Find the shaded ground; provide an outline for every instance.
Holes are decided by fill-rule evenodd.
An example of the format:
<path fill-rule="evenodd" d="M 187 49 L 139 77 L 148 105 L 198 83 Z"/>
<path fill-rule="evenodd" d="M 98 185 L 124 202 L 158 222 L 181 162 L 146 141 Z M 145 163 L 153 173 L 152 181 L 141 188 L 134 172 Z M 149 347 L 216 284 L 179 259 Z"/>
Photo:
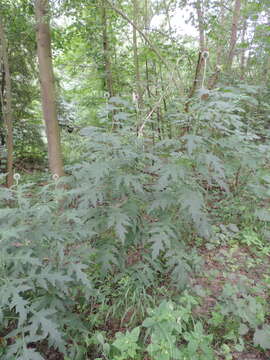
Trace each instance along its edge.
<path fill-rule="evenodd" d="M 259 296 L 269 304 L 270 297 L 269 288 L 263 279 L 270 274 L 270 261 L 269 257 L 264 257 L 263 261 L 249 251 L 248 247 L 237 247 L 234 249 L 227 246 L 221 246 L 212 250 L 208 250 L 205 248 L 201 248 L 200 252 L 205 262 L 201 276 L 197 276 L 192 279 L 192 285 L 199 295 L 203 291 L 205 295 L 201 296 L 203 303 L 196 309 L 195 314 L 206 319 L 211 317 L 211 314 L 219 303 L 225 284 L 235 286 L 243 285 L 253 291 L 254 289 L 254 296 Z M 270 351 L 265 351 L 258 349 L 254 349 L 252 342 L 252 334 L 248 333 L 245 337 L 249 346 L 241 352 L 232 352 L 233 360 L 270 360 Z M 224 359 L 224 357 L 217 357 L 217 359 Z M 241 293 L 238 297 L 241 298 Z"/>

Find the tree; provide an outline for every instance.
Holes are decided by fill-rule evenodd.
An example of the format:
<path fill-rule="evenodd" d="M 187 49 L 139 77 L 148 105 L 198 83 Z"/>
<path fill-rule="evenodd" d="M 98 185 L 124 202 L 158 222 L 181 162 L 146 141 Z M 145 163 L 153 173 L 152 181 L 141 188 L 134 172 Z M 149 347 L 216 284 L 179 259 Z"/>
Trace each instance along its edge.
<path fill-rule="evenodd" d="M 48 0 L 35 0 L 35 10 L 37 26 L 37 43 L 38 53 L 39 71 L 41 91 L 43 115 L 45 123 L 48 146 L 49 165 L 52 173 L 61 176 L 64 174 L 63 163 L 60 140 L 60 135 L 57 114 L 56 100 L 53 69 L 51 46 L 51 41 L 49 19 L 49 4 Z"/>
<path fill-rule="evenodd" d="M 244 80 L 245 72 L 245 63 L 246 61 L 245 56 L 246 52 L 245 45 L 245 40 L 247 29 L 247 19 L 245 18 L 244 20 L 242 32 L 241 39 L 241 45 L 242 45 L 240 61 L 240 73 L 241 71 L 240 79 L 243 80 Z"/>
<path fill-rule="evenodd" d="M 101 8 L 102 28 L 103 45 L 104 59 L 105 78 L 104 83 L 104 87 L 108 92 L 110 97 L 112 97 L 114 92 L 113 89 L 113 81 L 111 64 L 110 57 L 110 49 L 108 35 L 108 20 L 106 7 L 105 0 L 102 0 Z"/>
<path fill-rule="evenodd" d="M 12 105 L 11 84 L 11 80 L 7 49 L 6 40 L 3 25 L 0 18 L 0 42 L 1 46 L 0 55 L 0 60 L 2 59 L 3 63 L 4 75 L 4 79 L 2 80 L 4 83 L 4 95 L 1 91 L 1 102 L 5 125 L 7 130 L 7 155 L 8 153 L 7 160 L 7 173 L 8 171 L 7 180 L 7 186 L 10 187 L 13 185 L 13 132 L 12 109 Z"/>
<path fill-rule="evenodd" d="M 199 36 L 199 55 L 196 72 L 195 81 L 195 89 L 200 88 L 204 86 L 203 81 L 203 75 L 207 60 L 208 54 L 206 50 L 205 37 L 205 30 L 203 5 L 201 0 L 197 0 L 196 4 L 195 4 L 197 15 L 198 20 Z"/>
<path fill-rule="evenodd" d="M 135 69 L 136 89 L 136 94 L 138 105 L 138 109 L 140 109 L 142 104 L 142 97 L 141 80 L 140 69 L 138 53 L 137 31 L 135 27 L 133 27 L 133 47 L 134 65 Z M 133 20 L 136 27 L 138 27 L 138 18 L 139 8 L 137 0 L 133 0 Z"/>
<path fill-rule="evenodd" d="M 235 53 L 235 48 L 237 40 L 238 27 L 240 16 L 241 4 L 241 0 L 235 0 L 233 15 L 231 31 L 230 40 L 228 57 L 227 64 L 227 70 L 230 70 L 232 66 L 233 60 Z"/>

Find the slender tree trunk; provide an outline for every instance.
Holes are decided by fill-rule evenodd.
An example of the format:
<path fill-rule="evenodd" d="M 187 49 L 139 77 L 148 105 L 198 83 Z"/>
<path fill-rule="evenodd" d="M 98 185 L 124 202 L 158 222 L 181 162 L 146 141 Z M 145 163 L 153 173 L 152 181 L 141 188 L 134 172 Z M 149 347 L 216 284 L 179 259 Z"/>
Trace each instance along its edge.
<path fill-rule="evenodd" d="M 169 12 L 170 8 L 170 3 L 167 3 L 167 0 L 163 0 L 163 5 L 165 12 L 167 23 L 168 23 L 169 35 L 172 40 L 173 36 L 173 31 L 171 22 L 170 11 Z"/>
<path fill-rule="evenodd" d="M 110 49 L 108 35 L 108 21 L 107 17 L 106 4 L 104 0 L 102 0 L 101 14 L 102 20 L 103 40 L 104 63 L 105 72 L 105 76 L 104 87 L 111 97 L 113 96 L 113 81 L 111 65 L 110 56 Z"/>
<path fill-rule="evenodd" d="M 0 48 L 0 71 L 1 77 L 0 82 L 1 80 L 0 93 L 0 146 L 4 146 L 6 142 L 5 133 L 5 129 L 4 108 L 4 103 L 3 99 L 4 95 L 5 78 L 5 74 L 4 67 L 1 61 L 2 56 L 1 53 L 1 46 Z M 3 167 L 2 164 L 3 158 L 2 160 L 0 156 L 0 166 Z"/>
<path fill-rule="evenodd" d="M 162 93 L 165 94 L 165 89 L 163 77 L 162 72 L 162 66 L 163 65 L 159 64 L 159 72 L 161 85 Z M 168 119 L 166 124 L 166 128 L 168 135 L 168 136 L 171 140 L 172 136 L 172 128 L 170 119 Z M 163 106 L 164 112 L 166 115 L 167 111 L 167 104 L 165 96 L 163 99 Z M 165 126 L 164 124 L 163 130 L 163 134 L 165 137 Z M 164 123 L 164 120 L 163 121 Z"/>
<path fill-rule="evenodd" d="M 8 174 L 7 179 L 7 186 L 10 187 L 13 185 L 13 132 L 12 109 L 12 105 L 11 84 L 11 80 L 9 64 L 8 57 L 6 40 L 3 26 L 0 18 L 0 40 L 1 50 L 0 54 L 3 62 L 4 71 L 5 75 L 3 81 L 5 82 L 4 87 L 5 103 L 2 95 L 2 108 L 4 119 L 5 124 L 7 129 L 7 142 L 6 140 L 7 146 L 7 170 Z"/>
<path fill-rule="evenodd" d="M 235 0 L 233 15 L 231 32 L 229 50 L 227 64 L 227 70 L 230 70 L 232 66 L 233 60 L 235 53 L 235 48 L 237 40 L 238 27 L 240 16 L 241 4 L 241 0 Z"/>
<path fill-rule="evenodd" d="M 135 72 L 135 76 L 136 90 L 134 100 L 135 98 L 136 106 L 136 118 L 137 134 L 140 127 L 140 110 L 142 107 L 142 95 L 141 80 L 140 67 L 138 53 L 137 32 L 136 28 L 138 27 L 138 15 L 139 9 L 137 0 L 133 0 L 133 21 L 135 25 L 135 28 L 133 25 L 133 55 Z"/>
<path fill-rule="evenodd" d="M 202 0 L 197 0 L 196 4 L 195 5 L 197 14 L 199 31 L 199 40 L 200 50 L 201 52 L 205 50 L 205 37 L 204 20 L 204 16 L 202 6 Z"/>
<path fill-rule="evenodd" d="M 152 96 L 150 88 L 149 69 L 149 67 L 147 53 L 145 55 L 145 69 L 146 87 L 147 93 L 149 100 Z M 148 0 L 145 0 L 145 6 L 144 21 L 144 25 L 146 34 L 148 33 L 150 26 L 149 14 L 148 9 Z M 147 45 L 146 41 L 145 44 L 146 45 Z"/>
<path fill-rule="evenodd" d="M 150 75 L 149 68 L 149 62 L 147 53 L 145 53 L 145 70 L 146 88 L 147 94 L 149 101 L 150 99 L 149 103 L 151 103 L 151 98 L 152 100 L 153 95 L 151 91 Z M 148 8 L 148 0 L 145 0 L 144 9 L 145 10 L 144 15 L 144 26 L 146 35 L 148 36 L 148 34 L 150 27 L 150 22 Z M 151 124 L 153 136 L 153 144 L 154 142 L 154 124 L 153 123 Z M 151 112 L 151 107 L 149 104 L 149 109 Z M 144 42 L 145 46 L 147 46 L 147 44 L 148 43 Z"/>
<path fill-rule="evenodd" d="M 158 139 L 161 140 L 162 138 L 162 134 L 163 120 L 160 105 L 159 103 L 155 111 L 157 118 L 157 127 L 156 127 L 158 135 Z M 155 76 L 155 94 L 157 99 L 160 97 L 159 92 L 160 88 L 159 77 L 157 69 L 157 65 L 155 61 L 153 64 L 153 68 Z"/>
<path fill-rule="evenodd" d="M 204 17 L 202 7 L 202 0 L 197 0 L 195 4 L 197 15 L 199 31 L 199 53 L 196 67 L 194 81 L 189 94 L 188 99 L 185 105 L 185 111 L 188 112 L 190 103 L 197 89 L 202 88 L 204 85 L 204 75 L 208 54 L 205 47 L 205 40 L 204 21 Z"/>
<path fill-rule="evenodd" d="M 206 59 L 204 55 L 205 53 L 200 51 L 199 54 L 196 67 L 195 75 L 192 87 L 191 87 L 188 99 L 185 104 L 185 112 L 189 112 L 189 106 L 196 91 L 196 90 L 198 87 L 199 80 L 201 75 L 204 70 L 204 68 L 206 65 Z"/>
<path fill-rule="evenodd" d="M 224 29 L 225 17 L 225 8 L 223 2 L 223 0 L 221 0 L 220 7 L 220 19 L 219 21 L 221 30 L 219 35 L 218 38 L 217 50 L 216 61 L 216 68 L 219 68 L 222 64 L 222 57 L 224 49 L 224 39 L 225 33 Z"/>
<path fill-rule="evenodd" d="M 197 0 L 196 5 L 195 3 L 197 13 L 199 32 L 199 58 L 198 65 L 199 65 L 196 72 L 195 83 L 195 90 L 202 87 L 203 85 L 203 77 L 204 67 L 206 66 L 206 62 L 207 60 L 205 56 L 202 56 L 205 51 L 206 51 L 205 38 L 204 19 L 204 15 L 202 7 L 202 0 Z"/>
<path fill-rule="evenodd" d="M 51 40 L 49 22 L 49 0 L 35 0 L 35 10 L 37 26 L 37 43 L 40 81 L 43 113 L 46 128 L 46 132 L 48 144 L 48 150 L 49 164 L 51 172 L 59 176 L 64 175 L 62 154 L 60 140 L 60 134 L 57 116 L 56 98 L 52 60 L 51 44 Z"/>
<path fill-rule="evenodd" d="M 210 77 L 208 81 L 207 87 L 210 91 L 214 88 L 218 81 L 220 76 L 222 65 L 222 60 L 224 49 L 224 33 L 225 13 L 225 9 L 224 5 L 223 0 L 221 0 L 220 5 L 220 17 L 219 15 L 220 22 L 219 20 L 220 26 L 220 33 L 217 40 L 216 53 L 216 61 L 215 70 Z"/>
<path fill-rule="evenodd" d="M 146 54 L 145 63 L 145 69 L 146 83 L 146 87 L 148 98 L 150 99 L 152 96 L 150 88 L 149 70 L 148 59 Z"/>
<path fill-rule="evenodd" d="M 263 67 L 262 68 L 261 78 L 261 82 L 267 86 L 270 84 L 270 56 L 266 54 L 266 56 Z M 270 8 L 267 13 L 267 16 L 268 24 L 270 24 Z"/>
<path fill-rule="evenodd" d="M 245 74 L 245 69 L 246 55 L 246 51 L 245 47 L 243 47 L 241 52 L 240 67 L 240 73 L 241 71 L 240 79 L 243 80 L 244 80 Z M 242 32 L 242 40 L 241 38 L 242 45 L 242 47 L 245 41 L 246 34 L 247 28 L 247 19 L 245 19 L 244 22 Z"/>
<path fill-rule="evenodd" d="M 138 53 L 137 35 L 137 31 L 135 27 L 133 27 L 133 47 L 134 65 L 135 69 L 136 89 L 136 95 L 138 103 L 138 109 L 140 109 L 142 105 L 142 97 L 141 78 L 140 69 Z M 133 0 L 133 14 L 134 19 L 133 20 L 137 28 L 138 25 L 138 10 L 139 12 L 138 4 L 137 0 Z"/>
<path fill-rule="evenodd" d="M 253 24 L 253 32 L 251 40 L 249 42 L 249 50 L 248 55 L 246 59 L 246 69 L 251 70 L 251 63 L 252 55 L 253 51 L 252 51 L 255 40 L 257 36 L 257 32 L 258 20 L 255 20 Z"/>

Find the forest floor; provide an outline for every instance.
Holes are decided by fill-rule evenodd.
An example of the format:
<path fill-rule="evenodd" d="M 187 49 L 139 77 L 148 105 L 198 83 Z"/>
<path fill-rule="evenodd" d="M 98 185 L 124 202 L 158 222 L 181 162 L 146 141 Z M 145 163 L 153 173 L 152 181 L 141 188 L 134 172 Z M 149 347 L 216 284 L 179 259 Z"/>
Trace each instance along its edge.
<path fill-rule="evenodd" d="M 215 348 L 217 360 L 225 360 L 224 356 L 219 356 L 219 336 L 224 337 L 234 325 L 233 317 L 238 315 L 242 305 L 246 306 L 243 311 L 248 311 L 249 304 L 245 300 L 251 296 L 262 302 L 269 302 L 270 294 L 270 256 L 265 256 L 261 259 L 250 250 L 248 246 L 240 246 L 233 244 L 232 246 L 228 245 L 222 245 L 212 249 L 208 249 L 202 245 L 197 248 L 204 262 L 201 272 L 190 279 L 190 288 L 193 289 L 200 299 L 200 304 L 193 312 L 194 318 L 198 318 L 208 327 L 209 333 L 215 333 L 215 340 L 216 344 Z M 262 351 L 252 345 L 252 335 L 249 330 L 244 336 L 245 340 L 245 345 L 250 344 L 241 351 L 235 351 L 230 354 L 232 360 L 270 360 L 270 351 Z M 106 333 L 113 337 L 115 333 L 119 331 L 124 333 L 129 326 L 125 321 L 120 324 L 118 319 L 111 319 L 101 326 Z M 48 349 L 44 351 L 47 360 L 64 360 L 64 356 L 52 349 Z M 220 318 L 216 323 L 211 325 L 209 319 L 218 318 L 220 311 L 224 313 L 224 318 Z M 233 301 L 235 308 L 231 307 L 229 299 Z M 150 360 L 150 358 L 146 355 L 143 360 Z M 232 315 L 232 317 L 225 319 L 225 315 Z M 234 341 L 228 335 L 228 341 Z M 223 292 L 225 287 L 227 290 L 227 294 Z M 243 293 L 239 290 L 242 286 Z M 265 314 L 269 319 L 269 314 Z M 135 359 L 142 360 L 141 358 Z"/>
<path fill-rule="evenodd" d="M 266 286 L 265 279 L 269 279 L 270 271 L 270 257 L 265 257 L 263 261 L 258 263 L 258 257 L 252 253 L 248 247 L 237 247 L 221 246 L 212 250 L 208 250 L 203 246 L 200 251 L 205 263 L 201 274 L 193 278 L 191 282 L 193 287 L 197 290 L 203 300 L 202 304 L 196 310 L 196 315 L 208 320 L 218 307 L 222 308 L 226 303 L 223 294 L 225 283 L 227 288 L 236 289 L 242 283 L 244 289 L 249 288 L 252 295 L 258 299 L 263 299 L 269 303 L 270 285 Z M 270 360 L 270 351 L 266 351 L 255 350 L 253 345 L 251 345 L 240 352 L 232 352 L 233 360 Z M 239 292 L 235 292 L 227 295 L 234 297 L 234 301 L 237 308 L 237 300 L 245 297 Z M 245 336 L 246 344 L 251 343 L 252 338 L 249 332 Z M 230 325 L 229 323 L 224 323 L 224 327 Z M 217 359 L 224 359 L 223 356 Z"/>
<path fill-rule="evenodd" d="M 216 207 L 210 206 L 209 214 L 213 221 L 213 236 L 207 240 L 196 235 L 192 235 L 187 242 L 185 252 L 195 248 L 198 257 L 202 260 L 196 271 L 191 265 L 190 276 L 186 289 L 188 293 L 198 303 L 192 310 L 192 316 L 188 321 L 193 325 L 197 322 L 201 323 L 205 338 L 209 335 L 212 339 L 210 345 L 216 360 L 270 360 L 269 340 L 268 336 L 270 329 L 270 249 L 268 238 L 262 234 L 267 234 L 266 224 L 258 223 L 250 215 L 254 209 L 250 210 L 250 198 L 244 203 L 245 214 L 241 214 L 241 200 L 233 196 L 227 198 L 222 192 L 213 193 L 212 203 Z M 157 270 L 154 275 L 158 277 L 149 288 L 145 289 L 146 298 L 140 299 L 140 292 L 133 297 L 132 291 L 136 292 L 137 283 L 130 276 L 129 270 L 133 265 L 136 272 L 136 263 L 144 261 L 144 252 L 148 255 L 151 250 L 143 248 L 137 249 L 135 245 L 127 250 L 123 268 L 126 273 L 120 274 L 118 269 L 102 282 L 96 283 L 103 289 L 99 290 L 102 296 L 98 299 L 91 300 L 82 306 L 76 303 L 72 310 L 84 319 L 90 335 L 94 337 L 96 333 L 102 334 L 106 345 L 113 347 L 117 334 L 128 334 L 139 325 L 144 333 L 143 325 L 149 307 L 143 301 L 153 297 L 153 308 L 157 309 L 157 305 L 164 300 L 168 302 L 174 302 L 175 307 L 182 304 L 180 299 L 185 291 L 165 281 L 170 277 L 170 272 L 164 272 L 160 279 Z M 90 354 L 81 360 L 119 360 L 152 360 L 146 350 L 150 339 L 141 344 L 140 352 L 133 357 L 106 356 L 100 347 L 92 343 L 88 344 L 85 351 Z M 35 174 L 27 173 L 24 180 L 26 183 L 31 180 L 34 185 L 31 191 L 26 187 L 25 194 L 26 201 L 34 201 L 39 195 L 39 191 L 47 186 L 48 182 L 42 173 L 36 172 Z M 48 342 L 30 344 L 42 353 L 46 360 L 74 360 L 65 357 L 59 352 L 48 347 Z M 177 345 L 181 346 L 187 343 L 186 338 L 178 336 Z M 71 248 L 67 246 L 65 254 L 82 245 L 79 241 Z M 144 220 L 151 222 L 158 223 L 158 219 L 149 217 Z M 127 304 L 123 300 L 127 293 L 131 302 Z M 140 314 L 139 302 L 143 305 L 145 312 Z M 206 356 L 193 358 L 195 360 L 207 360 Z M 124 283 L 126 279 L 131 281 L 126 288 Z M 85 273 L 92 275 L 90 267 Z M 157 293 L 155 287 L 163 286 Z M 89 239 L 89 245 L 88 251 L 92 245 Z M 69 345 L 74 344 L 70 338 Z M 163 260 L 161 255 L 161 265 Z M 131 311 L 126 311 L 130 307 Z M 118 302 L 119 306 L 114 305 Z"/>

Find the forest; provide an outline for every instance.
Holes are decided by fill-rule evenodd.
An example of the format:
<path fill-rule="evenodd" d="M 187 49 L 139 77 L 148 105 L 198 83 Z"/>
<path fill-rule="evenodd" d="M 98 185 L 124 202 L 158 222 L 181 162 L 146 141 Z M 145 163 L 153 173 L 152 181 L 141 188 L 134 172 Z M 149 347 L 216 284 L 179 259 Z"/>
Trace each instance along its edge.
<path fill-rule="evenodd" d="M 0 360 L 270 360 L 270 0 L 0 0 Z"/>

